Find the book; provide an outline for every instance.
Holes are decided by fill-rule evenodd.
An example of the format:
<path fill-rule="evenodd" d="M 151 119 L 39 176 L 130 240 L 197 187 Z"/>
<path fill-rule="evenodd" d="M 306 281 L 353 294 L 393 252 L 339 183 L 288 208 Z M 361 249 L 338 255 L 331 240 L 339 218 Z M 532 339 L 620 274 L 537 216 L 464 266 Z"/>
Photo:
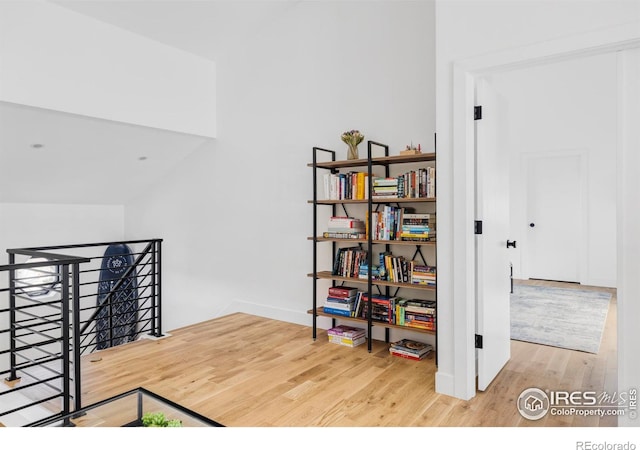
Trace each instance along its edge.
<path fill-rule="evenodd" d="M 421 356 L 414 355 L 405 353 L 391 349 L 389 350 L 390 354 L 394 356 L 406 359 L 417 361 L 419 361 L 423 359 L 427 356 L 426 354 Z"/>
<path fill-rule="evenodd" d="M 330 314 L 335 315 L 346 317 L 351 317 L 351 311 L 349 310 L 344 310 L 336 308 L 326 307 L 328 306 L 323 306 L 323 310 L 326 314 Z"/>
<path fill-rule="evenodd" d="M 411 299 L 401 299 L 398 303 L 404 307 L 404 311 L 408 313 L 426 314 L 435 315 L 436 311 L 436 302 L 431 300 Z"/>
<path fill-rule="evenodd" d="M 425 355 L 430 352 L 434 347 L 430 344 L 421 342 L 410 339 L 402 339 L 396 342 L 390 344 L 390 350 L 395 350 L 393 351 L 411 354 L 416 356 Z"/>
<path fill-rule="evenodd" d="M 353 311 L 353 304 L 348 304 L 334 303 L 327 301 L 324 303 L 324 307 L 337 310 L 346 311 L 350 312 Z"/>
<path fill-rule="evenodd" d="M 366 232 L 336 232 L 328 231 L 323 233 L 323 238 L 340 239 L 366 239 Z"/>
<path fill-rule="evenodd" d="M 405 321 L 405 322 L 404 326 L 422 329 L 432 331 L 436 331 L 436 327 L 434 322 L 425 322 L 416 320 L 412 320 L 410 321 Z"/>
<path fill-rule="evenodd" d="M 349 298 L 357 296 L 358 289 L 354 287 L 340 286 L 334 286 L 328 288 L 328 295 L 335 298 Z"/>
<path fill-rule="evenodd" d="M 365 328 L 361 328 L 347 325 L 338 325 L 334 327 L 327 330 L 328 335 L 329 334 L 352 338 L 357 337 L 364 336 L 366 332 Z"/>
<path fill-rule="evenodd" d="M 364 221 L 350 217 L 346 216 L 331 216 L 328 222 L 328 226 L 333 227 L 333 226 L 338 227 L 355 228 L 359 227 L 364 226 Z"/>
<path fill-rule="evenodd" d="M 349 347 L 355 347 L 365 342 L 367 337 L 363 336 L 354 339 L 340 336 L 332 335 L 328 335 L 328 339 L 330 343 L 333 343 Z"/>

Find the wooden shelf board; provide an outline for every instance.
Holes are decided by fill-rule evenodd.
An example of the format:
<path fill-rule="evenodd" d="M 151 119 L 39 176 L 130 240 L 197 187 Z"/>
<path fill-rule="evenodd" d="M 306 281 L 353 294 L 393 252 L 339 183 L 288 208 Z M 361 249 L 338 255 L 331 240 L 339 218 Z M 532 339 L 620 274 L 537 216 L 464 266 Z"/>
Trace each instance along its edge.
<path fill-rule="evenodd" d="M 372 158 L 372 165 L 383 165 L 405 163 L 436 161 L 436 153 L 423 153 L 415 155 L 396 155 L 385 157 L 376 157 Z M 362 159 L 350 160 L 329 161 L 321 162 L 316 162 L 315 167 L 327 169 L 334 169 L 348 167 L 358 167 L 367 166 L 368 164 L 367 158 L 360 158 Z M 308 163 L 307 167 L 314 167 L 314 163 Z"/>
<path fill-rule="evenodd" d="M 372 203 L 377 204 L 404 203 L 419 203 L 436 202 L 436 197 L 421 197 L 419 198 L 392 198 L 372 199 Z M 365 199 L 360 199 L 356 200 L 352 199 L 330 200 L 317 200 L 316 203 L 320 205 L 354 204 L 367 204 L 369 200 Z M 315 202 L 312 200 L 308 200 L 309 205 Z"/>
<path fill-rule="evenodd" d="M 372 243 L 377 244 L 402 245 L 421 245 L 436 246 L 436 240 L 426 241 L 413 241 L 391 240 L 373 240 Z M 317 242 L 343 242 L 364 243 L 368 243 L 367 239 L 334 238 L 325 238 L 319 235 L 316 239 Z M 307 239 L 312 241 L 315 239 L 312 237 L 307 237 Z"/>
<path fill-rule="evenodd" d="M 376 321 L 372 321 L 372 326 L 379 326 L 387 328 L 402 329 L 402 330 L 413 331 L 425 334 L 435 335 L 437 333 L 435 331 L 414 327 L 405 326 Z M 367 320 L 362 318 L 352 317 L 348 317 L 326 313 L 324 312 L 322 307 L 316 308 L 316 315 L 319 316 L 328 317 L 336 319 L 340 319 L 350 321 L 367 324 Z M 308 314 L 313 314 L 313 309 L 307 311 Z"/>
<path fill-rule="evenodd" d="M 437 287 L 433 286 L 404 283 L 400 283 L 378 280 L 372 280 L 372 285 L 406 288 L 428 291 L 435 291 Z M 317 279 L 322 279 L 367 284 L 369 280 L 365 279 L 336 276 L 332 275 L 330 271 L 319 271 L 317 274 Z M 313 273 L 311 273 L 306 276 L 313 278 Z"/>

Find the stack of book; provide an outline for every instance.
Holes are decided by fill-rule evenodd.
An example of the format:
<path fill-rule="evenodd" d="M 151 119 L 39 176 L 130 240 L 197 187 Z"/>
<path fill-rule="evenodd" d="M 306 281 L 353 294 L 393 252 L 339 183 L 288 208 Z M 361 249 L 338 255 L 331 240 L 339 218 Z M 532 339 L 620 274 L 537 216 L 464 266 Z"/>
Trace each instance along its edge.
<path fill-rule="evenodd" d="M 327 331 L 329 342 L 350 347 L 354 347 L 365 342 L 366 338 L 364 329 L 345 325 L 339 325 L 328 330 Z"/>
<path fill-rule="evenodd" d="M 398 198 L 398 179 L 390 177 L 387 178 L 377 177 L 372 180 L 373 198 Z"/>
<path fill-rule="evenodd" d="M 432 331 L 436 331 L 436 302 L 432 300 L 414 299 L 399 299 L 396 303 L 396 324 L 399 325 L 423 329 Z"/>
<path fill-rule="evenodd" d="M 411 274 L 410 283 L 414 284 L 432 286 L 436 286 L 436 266 L 431 266 L 418 264 L 414 262 L 411 262 L 410 267 Z"/>
<path fill-rule="evenodd" d="M 420 360 L 424 358 L 433 350 L 433 346 L 430 344 L 420 342 L 408 339 L 403 339 L 399 341 L 391 344 L 389 350 L 390 353 L 395 356 L 407 359 L 416 360 Z"/>
<path fill-rule="evenodd" d="M 386 276 L 384 268 L 374 265 L 373 264 L 371 272 L 371 278 L 375 280 L 385 279 Z M 369 268 L 365 257 L 365 261 L 361 263 L 358 270 L 358 278 L 363 279 L 368 279 L 369 272 Z"/>
<path fill-rule="evenodd" d="M 402 222 L 400 238 L 405 241 L 428 241 L 435 238 L 435 216 L 428 213 L 406 213 L 402 215 Z"/>
<path fill-rule="evenodd" d="M 328 288 L 328 295 L 323 306 L 323 310 L 325 313 L 347 317 L 352 317 L 354 314 L 355 306 L 358 292 L 356 288 L 341 286 L 337 286 Z"/>
<path fill-rule="evenodd" d="M 350 217 L 338 216 L 331 216 L 328 222 L 327 231 L 323 233 L 323 237 L 328 238 L 366 239 L 366 229 L 364 221 Z"/>

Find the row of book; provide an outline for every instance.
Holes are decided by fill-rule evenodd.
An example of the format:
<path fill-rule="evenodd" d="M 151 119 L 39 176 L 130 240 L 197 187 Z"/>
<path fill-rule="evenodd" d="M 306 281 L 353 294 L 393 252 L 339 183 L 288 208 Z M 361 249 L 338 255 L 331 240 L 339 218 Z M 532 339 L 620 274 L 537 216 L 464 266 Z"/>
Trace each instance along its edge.
<path fill-rule="evenodd" d="M 427 167 L 409 171 L 395 177 L 373 177 L 371 181 L 372 186 L 373 198 L 436 198 L 435 167 Z M 327 173 L 323 175 L 323 184 L 324 198 L 330 200 L 363 200 L 369 198 L 369 181 L 367 172 L 350 171 L 346 173 Z"/>
<path fill-rule="evenodd" d="M 428 167 L 410 171 L 396 177 L 376 177 L 372 179 L 372 194 L 373 198 L 435 198 L 436 194 L 435 175 L 435 167 Z"/>
<path fill-rule="evenodd" d="M 372 212 L 371 223 L 372 240 L 396 240 L 419 241 L 429 241 L 435 239 L 435 214 L 427 213 L 413 213 L 404 208 L 387 205 L 379 211 Z M 364 225 L 368 225 L 367 221 Z"/>
<path fill-rule="evenodd" d="M 324 198 L 330 200 L 361 200 L 368 199 L 368 173 L 364 172 L 356 172 L 352 171 L 347 173 L 328 173 L 323 175 L 323 182 Z"/>
<path fill-rule="evenodd" d="M 409 260 L 403 256 L 396 256 L 389 252 L 380 252 L 378 256 L 377 264 L 373 264 L 371 268 L 371 278 L 375 280 L 430 286 L 435 287 L 437 283 L 436 267 L 420 263 L 414 260 Z M 368 252 L 360 247 L 342 247 L 337 250 L 332 270 L 332 275 L 349 278 L 368 279 L 369 275 Z"/>
<path fill-rule="evenodd" d="M 367 293 L 351 287 L 341 286 L 339 287 L 330 287 L 323 308 L 324 313 L 345 317 L 367 318 L 369 303 L 371 304 L 371 318 L 375 321 L 435 331 L 436 327 L 436 302 L 432 300 L 416 299 L 408 299 L 396 296 L 372 295 L 370 301 Z"/>
<path fill-rule="evenodd" d="M 427 213 L 412 213 L 406 208 L 385 205 L 380 211 L 373 211 L 371 215 L 372 240 L 430 241 L 435 239 L 435 214 Z M 365 221 L 351 217 L 343 216 L 333 216 L 329 218 L 327 225 L 327 231 L 323 232 L 323 237 L 327 238 L 360 239 L 367 239 L 369 222 L 367 212 L 367 220 Z"/>
<path fill-rule="evenodd" d="M 366 278 L 368 273 L 367 266 L 367 258 L 368 252 L 360 247 L 342 247 L 337 250 L 332 270 L 332 275 L 336 276 L 356 278 Z M 365 273 L 363 274 L 362 269 L 364 265 Z"/>
<path fill-rule="evenodd" d="M 432 331 L 436 331 L 436 305 L 435 301 L 419 299 L 407 299 L 400 297 L 392 297 L 381 295 L 372 295 L 371 308 L 371 316 L 372 320 L 380 322 L 385 322 L 396 325 L 417 328 Z M 356 303 L 356 317 L 366 318 L 368 313 L 367 309 L 368 305 L 367 293 L 362 295 L 362 307 Z"/>

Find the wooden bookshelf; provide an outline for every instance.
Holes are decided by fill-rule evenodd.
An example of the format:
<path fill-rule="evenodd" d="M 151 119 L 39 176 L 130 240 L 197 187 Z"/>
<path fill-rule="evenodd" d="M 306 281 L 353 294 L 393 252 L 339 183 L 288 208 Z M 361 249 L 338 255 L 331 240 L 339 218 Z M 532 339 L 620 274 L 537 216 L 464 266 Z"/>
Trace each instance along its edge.
<path fill-rule="evenodd" d="M 436 315 L 431 317 L 437 329 L 437 285 L 405 283 L 375 279 L 370 271 L 368 278 L 359 278 L 336 276 L 329 270 L 319 270 L 317 246 L 319 242 L 332 242 L 333 265 L 337 255 L 352 244 L 356 244 L 360 250 L 370 252 L 368 263 L 373 271 L 376 259 L 372 259 L 375 253 L 389 252 L 392 257 L 391 247 L 399 247 L 398 261 L 406 260 L 409 247 L 416 248 L 412 260 L 418 261 L 420 256 L 423 266 L 435 266 L 437 246 L 436 240 L 424 241 L 412 241 L 371 239 L 379 235 L 356 239 L 344 238 L 325 238 L 318 224 L 318 207 L 328 208 L 330 217 L 339 215 L 340 207 L 348 217 L 348 205 L 366 205 L 365 220 L 369 219 L 368 229 L 373 229 L 372 217 L 382 209 L 381 205 L 393 206 L 399 209 L 405 209 L 409 207 L 417 213 L 436 214 L 435 172 L 436 153 L 426 153 L 389 156 L 389 146 L 368 140 L 367 151 L 383 152 L 384 156 L 373 156 L 369 159 L 319 161 L 320 159 L 335 158 L 336 152 L 318 147 L 313 147 L 313 163 L 306 164 L 313 169 L 313 200 L 308 201 L 314 208 L 313 233 L 306 239 L 313 242 L 314 250 L 313 272 L 306 276 L 313 278 L 312 306 L 308 313 L 313 316 L 313 339 L 317 338 L 317 317 L 324 317 L 366 324 L 368 337 L 373 326 L 386 328 L 385 339 L 389 340 L 389 329 L 414 331 L 435 336 L 434 349 L 437 355 L 437 332 L 427 329 L 376 321 L 373 317 L 359 318 L 326 313 L 320 303 L 324 294 L 318 291 L 318 280 L 330 281 L 333 287 L 345 283 L 363 285 L 359 290 L 364 291 L 375 285 L 377 291 L 386 296 L 395 296 L 400 288 L 414 291 L 415 299 L 436 302 Z M 373 178 L 392 178 L 392 165 L 412 163 L 403 174 L 416 174 L 411 178 L 403 178 L 409 182 L 404 188 L 431 195 L 431 197 L 375 197 L 359 199 L 318 199 L 319 181 L 330 172 L 329 183 L 335 183 L 334 175 L 352 177 L 356 168 L 363 168 L 370 184 Z M 344 188 L 335 197 L 355 197 L 351 190 Z M 371 184 L 372 193 L 386 192 L 383 185 L 379 191 Z M 355 186 L 353 177 L 342 186 Z M 325 197 L 329 196 L 324 178 Z M 355 206 L 357 210 L 363 215 L 362 208 Z M 371 353 L 371 339 L 367 348 Z M 427 258 L 432 264 L 427 264 Z"/>

